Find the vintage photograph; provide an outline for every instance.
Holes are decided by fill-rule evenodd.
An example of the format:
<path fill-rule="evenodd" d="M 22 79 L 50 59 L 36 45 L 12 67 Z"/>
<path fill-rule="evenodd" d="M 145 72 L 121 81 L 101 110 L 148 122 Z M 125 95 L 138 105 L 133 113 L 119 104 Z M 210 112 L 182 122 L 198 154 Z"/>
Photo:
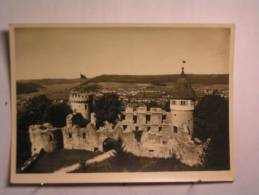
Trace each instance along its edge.
<path fill-rule="evenodd" d="M 233 181 L 233 134 L 232 123 L 233 25 L 144 25 L 115 24 L 57 25 L 27 25 L 11 25 L 10 37 L 12 94 L 12 141 L 11 182 L 16 183 L 117 183 L 126 182 L 135 183 L 140 182 Z"/>

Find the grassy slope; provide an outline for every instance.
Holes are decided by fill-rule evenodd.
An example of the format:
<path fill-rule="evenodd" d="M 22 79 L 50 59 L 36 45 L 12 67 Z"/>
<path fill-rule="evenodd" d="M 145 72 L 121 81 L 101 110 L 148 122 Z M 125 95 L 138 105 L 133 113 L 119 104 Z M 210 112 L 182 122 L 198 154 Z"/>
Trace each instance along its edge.
<path fill-rule="evenodd" d="M 169 159 L 156 158 L 140 157 L 134 156 L 133 154 L 125 152 L 120 151 L 117 155 L 117 156 L 111 159 L 106 160 L 97 164 L 92 165 L 89 167 L 84 167 L 79 170 L 75 171 L 78 172 L 148 172 L 169 171 L 178 171 L 199 170 L 202 168 L 198 167 L 190 167 L 181 163 L 180 161 L 173 158 Z"/>
<path fill-rule="evenodd" d="M 30 173 L 45 173 L 52 172 L 63 167 L 71 165 L 75 163 L 82 162 L 83 162 L 101 153 L 97 152 L 93 152 L 82 150 L 58 150 L 53 152 L 44 154 L 27 172 Z"/>
<path fill-rule="evenodd" d="M 173 75 L 101 75 L 93 78 L 86 81 L 85 84 L 91 83 L 108 82 L 131 83 L 152 83 L 157 84 L 174 82 L 179 78 L 179 74 L 174 74 L 176 75 L 171 74 Z M 219 75 L 215 74 L 208 75 L 188 74 L 187 76 L 191 83 L 195 83 L 214 84 L 227 84 L 228 82 L 228 75 L 226 74 Z"/>
<path fill-rule="evenodd" d="M 150 84 L 150 89 L 153 90 L 157 89 L 171 92 L 174 87 L 174 82 L 179 78 L 179 74 L 175 75 L 101 75 L 85 81 L 78 79 L 45 79 L 21 81 L 17 81 L 17 83 L 32 83 L 37 86 L 41 86 L 31 93 L 25 93 L 20 95 L 21 98 L 28 98 L 37 95 L 45 94 L 50 99 L 67 99 L 71 88 L 77 87 L 79 86 L 85 88 L 89 87 L 89 84 L 97 84 L 102 88 L 112 89 L 117 90 L 115 89 L 121 88 L 128 91 L 136 89 L 140 87 L 139 85 L 147 83 Z M 194 88 L 199 88 L 203 86 L 224 85 L 225 87 L 228 83 L 228 75 L 201 75 L 189 74 L 187 76 L 193 86 L 198 85 Z"/>
<path fill-rule="evenodd" d="M 26 84 L 28 83 L 41 86 L 42 87 L 35 91 L 31 91 L 31 93 L 29 93 L 17 94 L 22 98 L 29 98 L 38 95 L 42 95 L 42 94 L 46 95 L 49 99 L 66 99 L 68 96 L 69 92 L 71 89 L 72 88 L 79 85 L 80 83 L 80 79 L 38 79 L 40 80 L 35 80 L 17 81 L 17 85 L 20 85 L 20 83 L 24 83 Z"/>
<path fill-rule="evenodd" d="M 201 167 L 190 167 L 181 163 L 180 161 L 173 158 L 169 159 L 152 158 L 142 157 L 137 157 L 129 153 L 119 151 L 118 155 L 114 158 L 103 161 L 103 162 L 92 165 L 86 168 L 84 167 L 74 172 L 80 173 L 87 172 L 138 172 L 175 171 L 201 170 Z M 100 154 L 100 152 L 93 152 L 81 150 L 59 150 L 51 153 L 47 153 L 36 162 L 27 172 L 30 173 L 49 173 L 61 168 L 67 166 L 71 165 L 75 163 L 82 163 L 91 158 L 95 156 Z"/>
<path fill-rule="evenodd" d="M 30 82 L 17 82 L 17 86 L 16 84 L 17 90 L 17 94 L 25 94 L 30 93 L 37 92 L 42 89 L 45 88 L 41 85 L 36 83 Z"/>

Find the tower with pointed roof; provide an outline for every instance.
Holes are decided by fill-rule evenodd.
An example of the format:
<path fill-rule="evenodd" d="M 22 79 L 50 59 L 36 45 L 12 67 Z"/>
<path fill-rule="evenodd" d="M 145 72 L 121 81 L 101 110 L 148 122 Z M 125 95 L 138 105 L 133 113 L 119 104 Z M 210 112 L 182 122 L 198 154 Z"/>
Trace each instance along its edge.
<path fill-rule="evenodd" d="M 194 133 L 193 132 L 193 114 L 195 103 L 196 95 L 191 85 L 186 76 L 184 71 L 184 67 L 182 67 L 181 73 L 179 77 L 176 82 L 176 89 L 170 102 L 171 118 L 173 129 L 176 132 L 180 130 L 180 129 L 186 131 L 190 134 Z"/>

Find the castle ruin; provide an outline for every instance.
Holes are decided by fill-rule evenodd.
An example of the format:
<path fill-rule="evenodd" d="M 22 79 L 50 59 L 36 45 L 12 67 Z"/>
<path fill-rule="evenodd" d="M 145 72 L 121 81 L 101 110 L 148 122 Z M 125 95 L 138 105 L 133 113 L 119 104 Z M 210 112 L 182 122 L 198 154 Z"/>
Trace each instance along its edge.
<path fill-rule="evenodd" d="M 197 166 L 203 164 L 204 152 L 208 143 L 201 143 L 192 139 L 193 127 L 193 114 L 196 96 L 182 69 L 182 72 L 176 84 L 177 92 L 170 101 L 170 112 L 165 111 L 160 108 L 152 108 L 148 109 L 144 106 L 135 108 L 128 106 L 124 110 L 125 119 L 118 121 L 115 125 L 105 122 L 105 125 L 97 129 L 96 122 L 95 113 L 91 112 L 90 105 L 90 100 L 91 96 L 85 91 L 81 89 L 76 90 L 72 90 L 69 99 L 73 113 L 68 115 L 66 119 L 66 126 L 60 129 L 53 127 L 49 124 L 39 125 L 31 125 L 29 129 L 31 144 L 32 142 L 32 154 L 38 153 L 40 149 L 44 149 L 47 153 L 57 149 L 60 145 L 57 140 L 59 132 L 62 134 L 63 146 L 64 149 L 81 149 L 91 151 L 105 151 L 105 144 L 108 138 L 122 143 L 122 149 L 137 156 L 156 158 L 170 158 L 174 157 L 178 159 L 183 163 L 190 166 Z M 76 113 L 80 113 L 86 119 L 90 121 L 84 128 L 72 123 Z"/>

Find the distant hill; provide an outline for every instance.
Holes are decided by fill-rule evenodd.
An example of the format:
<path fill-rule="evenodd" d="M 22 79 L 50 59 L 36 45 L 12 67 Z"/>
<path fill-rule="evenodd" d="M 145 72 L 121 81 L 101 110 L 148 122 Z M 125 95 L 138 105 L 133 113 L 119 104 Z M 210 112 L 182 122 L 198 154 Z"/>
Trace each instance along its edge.
<path fill-rule="evenodd" d="M 76 79 L 40 79 L 24 80 L 18 80 L 17 83 L 32 83 L 41 85 L 45 85 L 60 84 L 65 84 L 69 83 L 80 82 L 80 79 L 78 78 L 74 78 Z"/>
<path fill-rule="evenodd" d="M 51 97 L 57 98 L 58 97 L 64 97 L 61 94 L 65 93 L 65 97 L 67 92 L 72 88 L 76 86 L 81 82 L 86 81 L 85 79 L 81 79 L 81 81 L 78 77 L 77 79 L 42 79 L 22 80 L 18 80 L 16 83 L 17 89 L 17 93 L 18 95 L 23 94 L 28 94 L 37 92 L 47 94 Z"/>
<path fill-rule="evenodd" d="M 172 74 L 170 75 L 101 75 L 88 80 L 83 83 L 87 84 L 89 83 L 110 82 L 131 83 L 150 83 L 160 85 L 164 83 L 167 83 L 174 82 L 179 78 L 179 74 Z M 212 74 L 208 75 L 202 74 L 203 75 L 195 74 L 187 74 L 186 76 L 191 83 L 215 84 L 228 84 L 228 80 L 229 76 L 228 74 Z"/>
<path fill-rule="evenodd" d="M 17 94 L 23 94 L 37 92 L 41 89 L 44 88 L 44 87 L 36 83 L 28 82 L 17 82 L 16 84 L 17 90 Z"/>
<path fill-rule="evenodd" d="M 100 87 L 97 83 L 108 83 L 108 82 L 133 84 L 142 83 L 149 83 L 153 85 L 160 86 L 166 86 L 166 83 L 170 83 L 174 82 L 179 78 L 179 74 L 170 74 L 166 75 L 102 75 L 89 79 L 85 78 L 81 79 L 80 78 L 70 79 L 45 79 L 23 80 L 17 80 L 17 94 L 25 94 L 42 91 L 40 89 L 48 90 L 53 89 L 49 92 L 52 94 L 60 93 L 60 91 L 69 91 L 69 89 L 76 87 L 85 88 L 96 89 Z M 229 74 L 212 74 L 208 75 L 190 74 L 186 74 L 188 80 L 193 84 L 203 84 L 207 85 L 218 84 L 228 84 Z"/>

